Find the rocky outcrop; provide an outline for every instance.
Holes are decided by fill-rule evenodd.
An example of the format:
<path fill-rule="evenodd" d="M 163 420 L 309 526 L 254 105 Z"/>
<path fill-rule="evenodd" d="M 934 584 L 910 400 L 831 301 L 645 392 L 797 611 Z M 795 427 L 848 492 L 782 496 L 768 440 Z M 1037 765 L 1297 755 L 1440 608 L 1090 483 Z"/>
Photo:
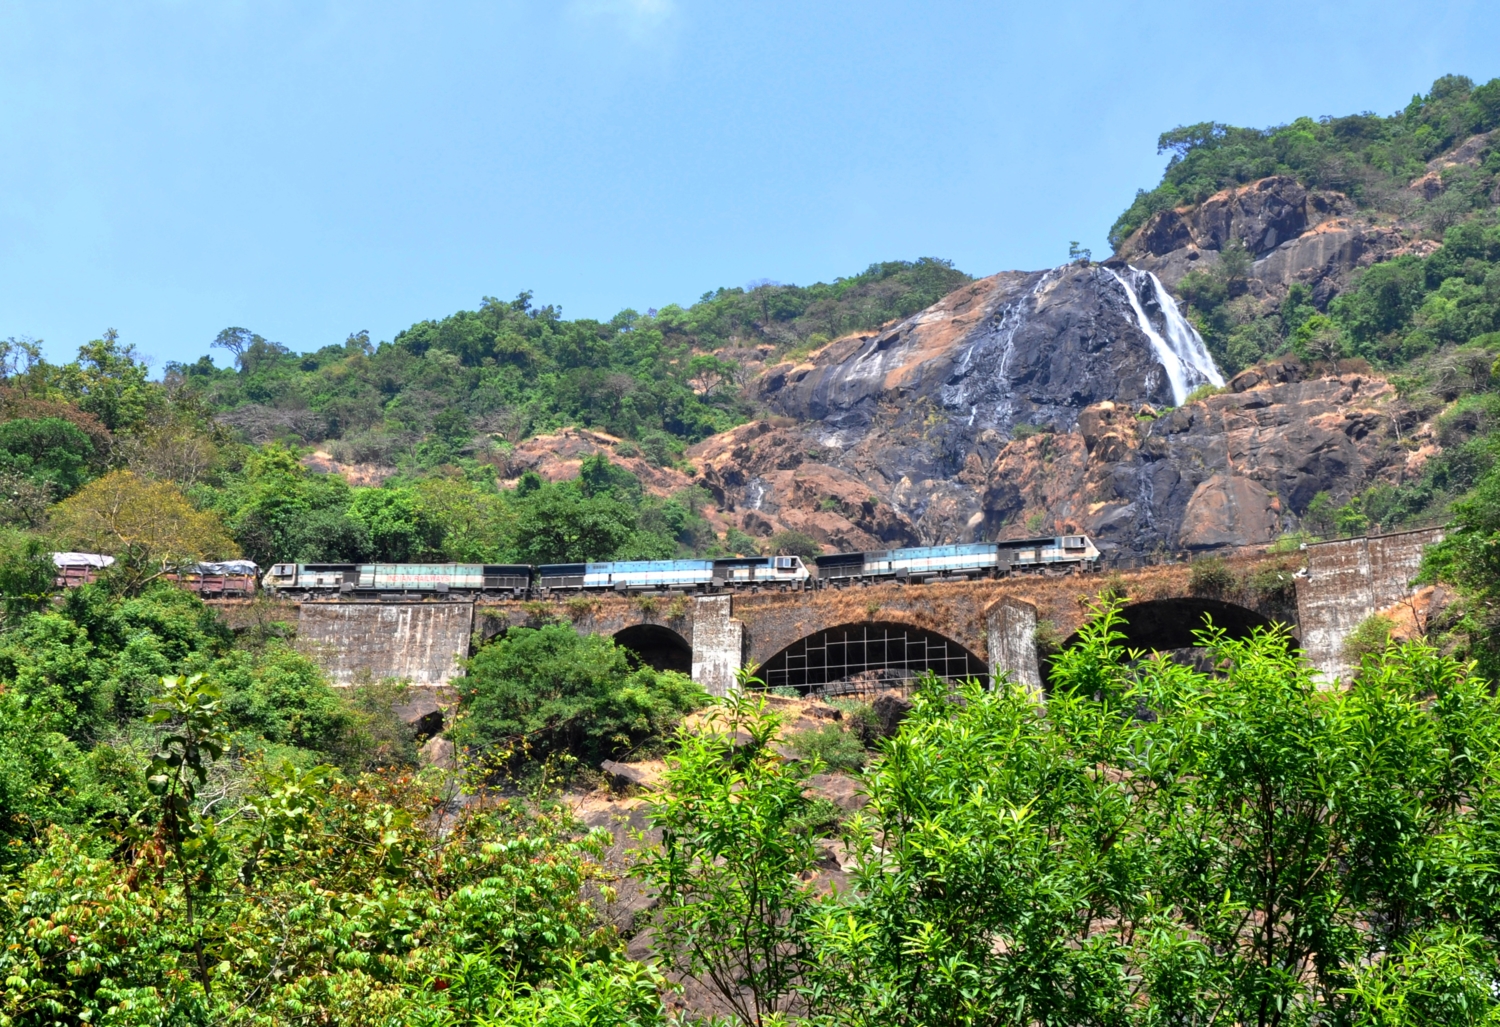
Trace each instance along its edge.
<path fill-rule="evenodd" d="M 1401 252 L 1408 242 L 1401 229 L 1359 211 L 1342 192 L 1309 190 L 1290 176 L 1273 176 L 1215 194 L 1197 206 L 1159 211 L 1123 243 L 1113 260 L 1155 272 L 1170 287 L 1192 270 L 1216 265 L 1221 250 L 1233 240 L 1244 247 L 1253 260 L 1248 282 L 1252 294 L 1279 298 L 1291 284 L 1299 282 L 1311 287 L 1316 301 L 1322 304 L 1347 285 L 1351 272 Z"/>

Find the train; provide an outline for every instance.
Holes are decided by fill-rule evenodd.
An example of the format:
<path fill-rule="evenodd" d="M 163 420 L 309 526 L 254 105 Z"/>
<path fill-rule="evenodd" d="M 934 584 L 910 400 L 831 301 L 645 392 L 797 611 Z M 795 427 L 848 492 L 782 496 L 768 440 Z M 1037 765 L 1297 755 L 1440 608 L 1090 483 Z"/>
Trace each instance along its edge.
<path fill-rule="evenodd" d="M 434 563 L 275 563 L 261 577 L 256 563 L 246 560 L 184 565 L 163 576 L 206 598 L 249 597 L 259 589 L 269 595 L 300 599 L 521 599 L 589 593 L 637 594 L 671 592 L 707 594 L 743 590 L 797 590 L 847 587 L 885 581 L 920 583 L 1007 576 L 1011 574 L 1095 570 L 1102 554 L 1086 534 L 1056 536 L 825 555 L 815 558 L 813 571 L 797 556 L 741 557 L 717 559 L 587 562 L 538 565 Z M 96 553 L 54 553 L 58 587 L 73 587 L 93 580 L 114 560 Z"/>
<path fill-rule="evenodd" d="M 1058 536 L 826 555 L 816 558 L 819 579 L 836 585 L 883 580 L 928 582 L 949 579 L 969 579 L 1004 576 L 1009 574 L 1073 568 L 1088 570 L 1096 568 L 1101 554 L 1088 535 L 1075 534 Z"/>

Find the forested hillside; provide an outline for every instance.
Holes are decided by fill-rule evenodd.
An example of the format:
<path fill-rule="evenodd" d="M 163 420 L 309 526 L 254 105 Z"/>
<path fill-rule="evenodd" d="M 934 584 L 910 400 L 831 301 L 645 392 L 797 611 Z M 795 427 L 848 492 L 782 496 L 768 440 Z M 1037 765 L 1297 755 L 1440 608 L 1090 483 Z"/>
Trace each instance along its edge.
<path fill-rule="evenodd" d="M 741 363 L 790 348 L 814 346 L 852 330 L 867 329 L 920 310 L 970 279 L 943 260 L 875 264 L 859 275 L 809 287 L 765 283 L 712 291 L 688 308 L 672 305 L 642 314 L 626 309 L 607 322 L 565 319 L 555 306 L 534 306 L 529 292 L 508 303 L 487 297 L 479 309 L 415 324 L 388 343 L 373 344 L 363 332 L 312 353 L 296 354 L 245 329 L 226 328 L 213 343 L 233 356 L 232 366 L 218 369 L 209 358 L 167 368 L 167 376 L 200 398 L 205 408 L 252 441 L 335 442 L 331 450 L 343 459 L 426 469 L 567 424 L 594 427 L 638 442 L 656 462 L 671 461 L 689 444 L 742 421 L 749 411 L 738 392 L 746 379 Z"/>

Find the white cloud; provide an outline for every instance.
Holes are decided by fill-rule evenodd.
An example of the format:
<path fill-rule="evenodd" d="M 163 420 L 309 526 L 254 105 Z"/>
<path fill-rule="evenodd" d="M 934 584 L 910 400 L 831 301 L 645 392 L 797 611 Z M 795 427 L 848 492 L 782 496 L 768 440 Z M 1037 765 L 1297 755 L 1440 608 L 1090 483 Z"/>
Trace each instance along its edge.
<path fill-rule="evenodd" d="M 570 0 L 567 10 L 570 18 L 576 22 L 610 31 L 633 43 L 647 43 L 661 40 L 671 28 L 677 11 L 676 0 Z"/>

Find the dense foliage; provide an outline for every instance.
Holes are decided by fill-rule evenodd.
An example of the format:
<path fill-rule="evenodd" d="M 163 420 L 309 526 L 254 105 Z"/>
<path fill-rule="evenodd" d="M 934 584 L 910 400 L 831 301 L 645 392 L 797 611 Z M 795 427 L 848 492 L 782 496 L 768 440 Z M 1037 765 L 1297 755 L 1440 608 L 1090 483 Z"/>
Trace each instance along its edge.
<path fill-rule="evenodd" d="M 1212 122 L 1179 127 L 1161 135 L 1157 152 L 1173 154 L 1160 184 L 1152 190 L 1142 190 L 1109 231 L 1110 242 L 1117 247 L 1156 211 L 1199 202 L 1218 190 L 1273 175 L 1290 175 L 1309 186 L 1343 191 L 1362 206 L 1384 208 L 1416 202 L 1405 186 L 1426 171 L 1426 162 L 1474 134 L 1500 127 L 1500 78 L 1478 87 L 1462 75 L 1447 75 L 1434 82 L 1428 94 L 1414 96 L 1406 108 L 1388 117 L 1369 113 L 1339 117 L 1299 118 L 1289 124 L 1265 129 L 1243 128 Z M 1446 189 L 1441 216 L 1455 217 L 1479 207 L 1500 168 L 1500 159 L 1491 159 L 1478 171 Z"/>
<path fill-rule="evenodd" d="M 952 688 L 934 679 L 916 695 L 912 713 L 865 777 L 870 806 L 845 832 L 854 867 L 852 892 L 815 899 L 795 887 L 812 857 L 798 776 L 816 770 L 764 763 L 773 732 L 766 710 L 728 706 L 730 737 L 687 740 L 652 820 L 664 829 L 662 855 L 650 868 L 667 911 L 657 943 L 663 957 L 715 986 L 753 1022 L 800 1003 L 813 1024 L 840 1025 L 1492 1024 L 1500 1017 L 1500 927 L 1493 875 L 1500 853 L 1494 820 L 1500 789 L 1500 706 L 1486 682 L 1421 643 L 1371 652 L 1348 691 L 1322 691 L 1279 633 L 1234 640 L 1212 630 L 1203 638 L 1214 674 L 1120 649 L 1116 611 L 1106 607 L 1077 646 L 1055 659 L 1046 706 L 1020 686 Z"/>
<path fill-rule="evenodd" d="M 561 757 L 584 760 L 597 766 L 602 759 L 628 756 L 644 742 L 670 734 L 683 715 L 706 703 L 708 697 L 683 674 L 632 665 L 634 658 L 606 636 L 580 635 L 570 625 L 553 624 L 538 628 L 513 628 L 470 660 L 466 675 L 453 683 L 464 701 L 465 715 L 451 734 L 455 741 L 492 762 L 539 761 Z"/>

